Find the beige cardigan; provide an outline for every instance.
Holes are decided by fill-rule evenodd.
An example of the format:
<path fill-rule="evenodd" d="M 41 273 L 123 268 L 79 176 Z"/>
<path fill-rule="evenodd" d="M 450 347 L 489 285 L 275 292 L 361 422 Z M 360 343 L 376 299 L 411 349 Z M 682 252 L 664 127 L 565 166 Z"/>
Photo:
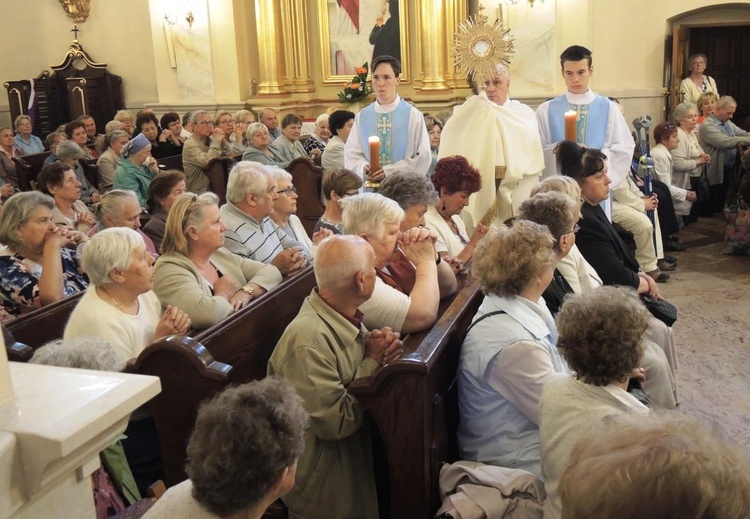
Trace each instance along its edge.
<path fill-rule="evenodd" d="M 194 328 L 201 329 L 214 325 L 233 312 L 232 305 L 223 297 L 214 295 L 212 288 L 199 272 L 191 260 L 179 253 L 173 252 L 162 256 L 156 261 L 155 272 L 154 290 L 163 306 L 171 305 L 179 308 L 188 314 Z M 211 257 L 212 264 L 225 276 L 229 276 L 239 287 L 251 282 L 255 283 L 267 290 L 274 288 L 281 282 L 282 276 L 276 267 L 238 256 L 221 247 Z"/>

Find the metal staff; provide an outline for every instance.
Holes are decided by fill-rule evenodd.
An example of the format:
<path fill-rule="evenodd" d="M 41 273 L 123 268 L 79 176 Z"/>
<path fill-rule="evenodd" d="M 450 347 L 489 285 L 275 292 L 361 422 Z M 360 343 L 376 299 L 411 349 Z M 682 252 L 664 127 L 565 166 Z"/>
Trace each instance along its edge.
<path fill-rule="evenodd" d="M 641 116 L 633 120 L 633 125 L 636 130 L 639 148 L 641 155 L 639 162 L 639 176 L 643 177 L 644 187 L 644 193 L 647 197 L 651 197 L 653 193 L 653 169 L 654 163 L 653 159 L 650 155 L 650 148 L 649 129 L 652 125 L 652 118 L 649 115 Z M 656 226 L 654 210 L 649 210 L 645 212 L 652 224 L 653 229 L 653 236 L 654 250 L 657 250 L 656 237 Z M 642 136 L 642 130 L 646 137 Z"/>

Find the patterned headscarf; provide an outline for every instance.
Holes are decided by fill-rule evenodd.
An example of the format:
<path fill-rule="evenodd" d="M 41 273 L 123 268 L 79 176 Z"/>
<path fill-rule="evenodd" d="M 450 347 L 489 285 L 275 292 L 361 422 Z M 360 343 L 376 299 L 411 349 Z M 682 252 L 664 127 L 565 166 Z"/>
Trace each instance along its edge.
<path fill-rule="evenodd" d="M 151 144 L 147 137 L 142 133 L 141 133 L 132 139 L 122 148 L 121 152 L 121 156 L 126 159 L 142 150 L 148 146 L 149 146 L 150 148 Z"/>

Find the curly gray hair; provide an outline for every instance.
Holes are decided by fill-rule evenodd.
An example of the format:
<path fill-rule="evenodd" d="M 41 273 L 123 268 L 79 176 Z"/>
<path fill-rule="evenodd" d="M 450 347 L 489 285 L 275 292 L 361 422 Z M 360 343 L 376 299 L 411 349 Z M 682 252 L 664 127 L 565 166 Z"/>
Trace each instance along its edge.
<path fill-rule="evenodd" d="M 432 205 L 438 200 L 438 194 L 432 183 L 426 176 L 410 172 L 397 172 L 389 175 L 380 185 L 379 192 L 384 196 L 396 201 L 405 212 L 414 206 L 422 204 L 428 206 Z"/>

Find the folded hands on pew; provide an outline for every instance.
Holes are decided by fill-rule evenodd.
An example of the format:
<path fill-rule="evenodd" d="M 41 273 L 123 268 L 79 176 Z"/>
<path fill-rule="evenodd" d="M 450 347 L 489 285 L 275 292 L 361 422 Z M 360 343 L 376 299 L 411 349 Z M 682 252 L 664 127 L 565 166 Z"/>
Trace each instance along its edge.
<path fill-rule="evenodd" d="M 380 364 L 381 366 L 394 361 L 403 354 L 403 345 L 398 332 L 394 332 L 389 326 L 371 331 L 365 338 L 365 357 L 371 358 Z"/>
<path fill-rule="evenodd" d="M 191 324 L 191 320 L 185 312 L 176 307 L 169 305 L 168 304 L 157 326 L 154 334 L 155 338 L 160 338 L 169 335 L 185 335 L 190 328 Z"/>
<path fill-rule="evenodd" d="M 292 276 L 298 273 L 308 266 L 308 260 L 301 247 L 291 247 L 282 251 L 275 256 L 271 262 L 284 276 Z"/>
<path fill-rule="evenodd" d="M 437 235 L 432 231 L 426 228 L 420 227 L 416 227 L 403 232 L 399 240 L 399 244 L 407 257 L 415 266 L 419 266 L 420 264 L 428 261 L 435 264 L 435 250 L 434 245 L 437 239 Z"/>
<path fill-rule="evenodd" d="M 5 198 L 7 198 L 11 196 L 15 193 L 15 189 L 13 185 L 9 183 L 7 183 L 0 186 L 0 197 Z"/>
<path fill-rule="evenodd" d="M 247 283 L 248 291 L 242 290 L 243 287 L 237 286 L 229 276 L 222 276 L 214 285 L 214 295 L 225 298 L 232 306 L 234 312 L 246 306 L 252 300 L 256 297 L 264 293 L 265 289 L 254 283 Z M 248 289 L 252 288 L 252 292 Z"/>

